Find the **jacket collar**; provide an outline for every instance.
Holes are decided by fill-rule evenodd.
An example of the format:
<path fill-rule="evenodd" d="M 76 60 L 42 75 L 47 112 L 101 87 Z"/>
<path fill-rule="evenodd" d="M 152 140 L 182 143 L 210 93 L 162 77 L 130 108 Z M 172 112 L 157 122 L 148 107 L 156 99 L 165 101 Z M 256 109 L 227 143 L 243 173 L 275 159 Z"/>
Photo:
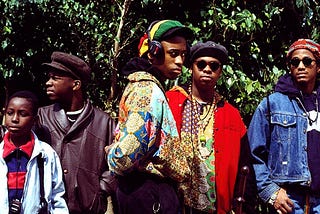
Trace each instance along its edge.
<path fill-rule="evenodd" d="M 35 142 L 35 140 L 33 134 L 31 134 L 31 140 L 26 143 L 26 144 L 19 146 L 21 147 L 17 147 L 12 143 L 9 140 L 10 133 L 8 131 L 4 136 L 3 140 L 4 142 L 3 154 L 3 158 L 5 158 L 12 153 L 17 149 L 19 149 L 23 152 L 30 158 L 32 154 L 34 148 Z"/>
<path fill-rule="evenodd" d="M 67 117 L 66 113 L 59 103 L 55 103 L 53 107 L 53 114 L 55 122 L 61 129 L 64 133 L 66 136 L 80 128 L 81 129 L 87 125 L 90 121 L 90 117 L 92 117 L 93 111 L 93 107 L 90 102 L 91 101 L 87 100 L 83 110 L 75 122 L 71 125 Z"/>
<path fill-rule="evenodd" d="M 165 93 L 163 86 L 159 80 L 153 75 L 152 74 L 145 71 L 138 71 L 129 75 L 128 78 L 131 83 L 135 82 L 144 81 L 151 81 L 157 84 L 160 89 Z"/>

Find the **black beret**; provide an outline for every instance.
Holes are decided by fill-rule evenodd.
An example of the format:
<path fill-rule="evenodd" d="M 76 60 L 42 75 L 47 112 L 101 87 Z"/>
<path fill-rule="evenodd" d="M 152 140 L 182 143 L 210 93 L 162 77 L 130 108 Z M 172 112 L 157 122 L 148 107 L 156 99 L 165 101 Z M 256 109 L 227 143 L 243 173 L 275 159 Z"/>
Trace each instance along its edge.
<path fill-rule="evenodd" d="M 86 83 L 90 80 L 91 69 L 85 61 L 76 56 L 62 52 L 56 51 L 52 53 L 51 58 L 52 61 L 49 63 L 43 63 L 42 65 L 48 66 L 63 72 L 70 74 L 74 79 L 78 79 Z"/>
<path fill-rule="evenodd" d="M 190 54 L 190 62 L 193 63 L 194 61 L 195 60 L 200 57 L 207 56 L 215 58 L 219 60 L 222 64 L 226 64 L 228 59 L 228 52 L 225 47 L 212 41 L 208 41 L 204 43 L 203 42 L 199 42 L 191 47 Z"/>

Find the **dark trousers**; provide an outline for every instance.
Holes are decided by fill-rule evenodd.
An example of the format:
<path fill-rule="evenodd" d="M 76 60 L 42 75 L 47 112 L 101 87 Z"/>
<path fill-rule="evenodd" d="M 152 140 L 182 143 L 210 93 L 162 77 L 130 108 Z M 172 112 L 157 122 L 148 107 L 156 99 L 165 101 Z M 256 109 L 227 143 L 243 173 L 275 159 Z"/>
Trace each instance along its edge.
<path fill-rule="evenodd" d="M 118 204 L 118 209 L 120 214 L 151 214 L 155 213 L 160 214 L 178 214 L 180 210 L 179 201 L 174 186 L 170 181 L 166 180 L 154 175 L 150 175 L 142 173 L 135 173 L 127 176 L 123 176 L 118 178 L 119 184 L 116 193 Z"/>

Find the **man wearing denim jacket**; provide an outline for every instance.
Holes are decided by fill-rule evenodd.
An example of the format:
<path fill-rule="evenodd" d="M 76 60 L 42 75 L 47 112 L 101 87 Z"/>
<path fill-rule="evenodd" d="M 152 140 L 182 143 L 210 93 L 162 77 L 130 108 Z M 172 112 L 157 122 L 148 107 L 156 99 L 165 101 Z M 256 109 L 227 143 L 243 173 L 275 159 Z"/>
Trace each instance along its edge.
<path fill-rule="evenodd" d="M 287 61 L 290 72 L 281 77 L 275 87 L 275 92 L 262 100 L 254 114 L 248 130 L 248 134 L 251 152 L 254 159 L 254 167 L 258 191 L 260 198 L 264 201 L 272 205 L 271 212 L 300 214 L 305 213 L 320 213 L 320 158 L 319 154 L 320 150 L 320 119 L 319 115 L 320 93 L 320 87 L 317 77 L 320 71 L 320 45 L 313 41 L 308 39 L 299 39 L 291 45 L 287 54 Z"/>

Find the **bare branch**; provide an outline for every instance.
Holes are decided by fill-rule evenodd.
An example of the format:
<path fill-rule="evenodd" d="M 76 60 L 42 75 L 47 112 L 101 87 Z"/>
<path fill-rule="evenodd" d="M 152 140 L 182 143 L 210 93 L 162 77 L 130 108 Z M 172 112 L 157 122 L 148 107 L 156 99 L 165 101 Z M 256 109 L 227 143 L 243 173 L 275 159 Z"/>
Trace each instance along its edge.
<path fill-rule="evenodd" d="M 116 85 L 117 79 L 117 70 L 118 60 L 120 48 L 120 41 L 122 30 L 124 25 L 124 21 L 129 9 L 130 5 L 133 0 L 125 0 L 121 8 L 120 7 L 121 13 L 120 21 L 116 37 L 119 39 L 115 39 L 114 48 L 114 54 L 112 62 L 112 67 L 111 86 L 110 96 L 109 99 L 112 100 L 115 96 Z"/>

